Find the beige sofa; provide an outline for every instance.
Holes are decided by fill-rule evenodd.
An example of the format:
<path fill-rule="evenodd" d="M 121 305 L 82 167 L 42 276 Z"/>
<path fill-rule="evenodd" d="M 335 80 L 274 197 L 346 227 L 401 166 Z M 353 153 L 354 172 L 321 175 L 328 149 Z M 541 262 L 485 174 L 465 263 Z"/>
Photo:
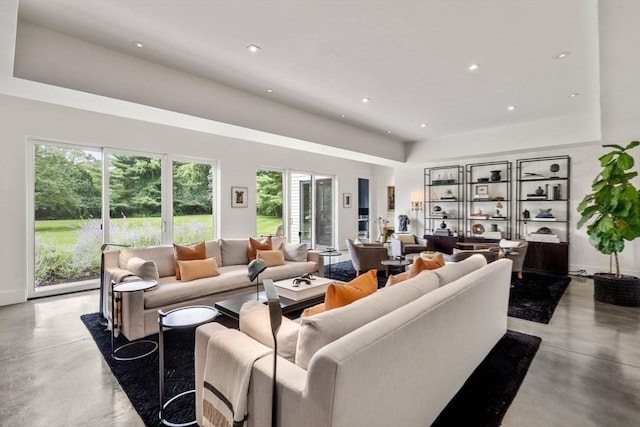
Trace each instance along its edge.
<path fill-rule="evenodd" d="M 105 252 L 105 283 L 134 280 L 139 278 L 126 268 L 130 259 L 136 257 L 156 262 L 159 277 L 158 284 L 153 290 L 126 293 L 122 293 L 121 314 L 121 332 L 130 340 L 141 338 L 158 332 L 157 312 L 160 308 L 165 311 L 184 306 L 197 304 L 212 305 L 216 302 L 255 291 L 255 283 L 250 283 L 247 274 L 249 239 L 222 239 L 215 241 L 205 241 L 207 258 L 215 257 L 220 275 L 188 281 L 180 281 L 176 279 L 173 245 L 169 245 L 141 248 L 130 248 Z M 278 247 L 284 252 L 285 264 L 268 268 L 259 276 L 260 280 L 269 278 L 277 281 L 310 273 L 323 276 L 323 260 L 317 251 L 305 249 L 299 245 L 279 241 Z M 110 319 L 111 285 L 104 288 L 105 293 L 103 311 L 106 317 Z"/>
<path fill-rule="evenodd" d="M 482 255 L 474 255 L 460 262 L 431 271 L 424 271 L 414 278 L 383 289 L 350 305 L 305 318 L 299 324 L 284 318 L 279 334 L 277 385 L 278 401 L 277 426 L 353 427 L 386 425 L 430 425 L 496 343 L 506 332 L 508 302 L 512 262 L 504 259 L 488 264 Z M 271 417 L 272 353 L 256 361 L 251 370 L 248 399 L 248 426 L 267 426 Z M 197 327 L 195 349 L 196 409 L 198 424 L 203 425 L 203 383 L 209 339 L 225 332 L 225 327 L 216 322 Z M 255 333 L 256 325 L 243 327 L 243 312 L 239 328 L 267 348 L 272 346 L 267 333 Z M 216 346 L 212 345 L 209 351 L 216 352 Z"/>

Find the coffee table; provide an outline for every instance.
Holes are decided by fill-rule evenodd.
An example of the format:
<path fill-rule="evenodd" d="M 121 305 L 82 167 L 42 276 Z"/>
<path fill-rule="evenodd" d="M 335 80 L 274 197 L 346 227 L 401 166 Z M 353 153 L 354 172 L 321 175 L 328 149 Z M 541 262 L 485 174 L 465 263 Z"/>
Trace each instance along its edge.
<path fill-rule="evenodd" d="M 411 263 L 409 260 L 405 259 L 390 259 L 386 260 L 382 260 L 380 263 L 386 267 L 386 275 L 388 278 L 389 274 L 389 271 L 390 267 L 405 267 Z"/>
<path fill-rule="evenodd" d="M 330 283 L 342 283 L 342 282 L 326 278 L 316 277 L 311 286 L 314 288 L 310 296 L 308 294 L 296 300 L 281 295 L 283 287 L 292 287 L 293 279 L 287 279 L 280 281 L 274 283 L 276 290 L 279 294 L 282 313 L 287 314 L 308 308 L 323 302 L 326 288 Z M 253 292 L 246 295 L 228 299 L 215 303 L 215 307 L 220 313 L 239 321 L 239 316 L 240 310 L 243 304 L 249 301 L 256 301 L 256 296 Z M 259 300 L 265 302 L 267 297 L 264 292 L 259 292 Z M 300 284 L 301 293 L 309 291 L 305 288 L 310 286 L 305 284 Z"/>

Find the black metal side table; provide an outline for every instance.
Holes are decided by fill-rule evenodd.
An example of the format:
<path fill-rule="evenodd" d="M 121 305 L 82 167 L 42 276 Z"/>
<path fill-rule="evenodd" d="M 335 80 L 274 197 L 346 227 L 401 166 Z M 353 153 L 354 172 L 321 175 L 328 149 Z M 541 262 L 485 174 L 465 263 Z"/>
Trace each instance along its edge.
<path fill-rule="evenodd" d="M 124 282 L 113 285 L 111 295 L 111 317 L 112 321 L 111 334 L 111 355 L 113 359 L 120 361 L 128 361 L 142 358 L 152 353 L 158 348 L 158 344 L 154 341 L 150 340 L 139 340 L 130 342 L 114 349 L 115 329 L 120 327 L 115 316 L 115 302 L 121 301 L 121 296 L 116 298 L 115 293 L 121 294 L 127 292 L 131 292 L 144 291 L 157 286 L 157 281 L 153 280 L 135 280 L 137 281 Z M 148 351 L 142 354 L 128 357 L 117 356 L 116 353 L 130 346 L 136 346 L 140 344 L 151 344 L 152 348 Z"/>
<path fill-rule="evenodd" d="M 164 418 L 163 411 L 174 401 L 190 393 L 195 393 L 195 389 L 185 391 L 174 396 L 164 403 L 164 382 L 165 378 L 164 361 L 164 329 L 182 329 L 193 328 L 212 321 L 217 317 L 219 313 L 217 309 L 209 306 L 188 306 L 175 309 L 165 312 L 158 310 L 159 337 L 159 386 L 160 400 L 159 418 L 161 423 L 173 427 L 179 427 L 195 425 L 197 420 L 181 423 L 170 422 Z"/>

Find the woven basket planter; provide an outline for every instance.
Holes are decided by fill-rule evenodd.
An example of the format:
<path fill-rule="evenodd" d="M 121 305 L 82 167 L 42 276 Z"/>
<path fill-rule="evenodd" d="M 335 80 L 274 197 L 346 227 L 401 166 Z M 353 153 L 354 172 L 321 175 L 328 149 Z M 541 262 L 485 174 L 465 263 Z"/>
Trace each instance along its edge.
<path fill-rule="evenodd" d="M 594 297 L 596 301 L 622 306 L 636 307 L 640 306 L 640 279 L 634 276 L 624 275 L 620 278 L 616 278 L 614 274 L 608 273 L 597 273 L 593 275 L 594 285 Z"/>

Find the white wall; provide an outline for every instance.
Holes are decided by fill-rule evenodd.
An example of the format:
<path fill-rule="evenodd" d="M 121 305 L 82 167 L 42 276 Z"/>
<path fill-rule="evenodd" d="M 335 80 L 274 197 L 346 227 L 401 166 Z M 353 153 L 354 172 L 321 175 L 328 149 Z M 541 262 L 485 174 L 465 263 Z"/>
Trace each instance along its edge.
<path fill-rule="evenodd" d="M 574 145 L 553 149 L 537 149 L 521 150 L 516 153 L 488 153 L 482 156 L 472 156 L 464 157 L 459 154 L 472 150 L 461 151 L 454 145 L 448 143 L 449 150 L 435 150 L 432 146 L 424 149 L 438 155 L 438 161 L 422 161 L 420 156 L 412 157 L 408 163 L 395 169 L 396 204 L 410 209 L 410 192 L 422 190 L 424 167 L 451 165 L 462 165 L 479 162 L 507 160 L 513 162 L 514 179 L 515 181 L 515 163 L 517 159 L 555 155 L 567 155 L 571 156 L 570 222 L 570 242 L 569 267 L 570 271 L 584 269 L 590 274 L 600 271 L 609 271 L 609 257 L 601 254 L 594 249 L 589 242 L 585 227 L 577 231 L 576 224 L 579 218 L 576 209 L 577 205 L 590 190 L 591 183 L 599 171 L 598 158 L 609 150 L 600 147 L 600 144 Z M 619 255 L 623 273 L 640 276 L 640 238 L 632 242 L 626 242 L 625 250 Z M 635 148 L 636 165 L 640 165 L 640 150 Z M 628 141 L 611 141 L 625 146 Z M 640 188 L 640 179 L 636 179 L 635 184 Z M 420 231 L 425 226 L 420 219 Z M 512 209 L 512 217 L 515 213 L 515 202 Z M 413 222 L 414 216 L 409 215 Z M 422 149 L 415 152 L 423 152 Z"/>
<path fill-rule="evenodd" d="M 357 178 L 373 178 L 373 167 L 369 164 L 219 136 L 49 104 L 18 98 L 0 95 L 0 137 L 0 235 L 3 243 L 0 247 L 0 271 L 10 272 L 6 280 L 0 281 L 0 306 L 24 301 L 31 278 L 27 277 L 27 244 L 28 229 L 26 196 L 27 192 L 27 140 L 29 136 L 99 147 L 108 147 L 219 160 L 220 180 L 219 236 L 224 237 L 245 237 L 255 235 L 255 173 L 258 168 L 269 167 L 282 169 L 291 168 L 336 176 L 337 185 L 337 244 L 342 247 L 346 238 L 357 236 L 357 207 L 343 209 L 341 201 L 342 193 L 347 192 L 357 195 Z M 245 186 L 249 188 L 249 207 L 245 209 L 230 208 L 230 186 Z M 376 192 L 372 190 L 372 203 L 376 204 Z"/>

